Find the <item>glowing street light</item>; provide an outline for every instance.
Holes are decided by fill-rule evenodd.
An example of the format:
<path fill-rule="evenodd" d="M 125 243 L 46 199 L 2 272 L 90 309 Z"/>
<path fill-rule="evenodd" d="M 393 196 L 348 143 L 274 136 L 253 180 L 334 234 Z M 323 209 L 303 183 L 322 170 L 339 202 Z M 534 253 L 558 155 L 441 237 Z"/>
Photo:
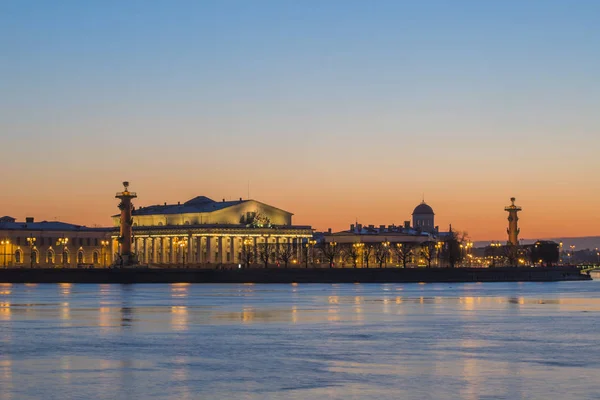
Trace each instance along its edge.
<path fill-rule="evenodd" d="M 0 241 L 0 244 L 3 245 L 3 250 L 4 264 L 4 268 L 8 267 L 7 266 L 7 253 L 6 248 L 7 250 L 8 245 L 10 245 L 10 241 L 9 239 L 5 239 Z"/>
<path fill-rule="evenodd" d="M 62 255 L 62 260 L 63 266 L 67 264 L 67 253 L 66 255 L 67 246 L 69 239 L 63 236 L 57 239 L 57 246 L 63 246 Z"/>
<path fill-rule="evenodd" d="M 34 260 L 33 256 L 34 254 L 36 238 L 35 238 L 32 233 L 29 238 L 28 236 L 26 239 L 30 248 L 30 268 L 33 268 Z"/>
<path fill-rule="evenodd" d="M 103 262 L 103 266 L 105 269 L 106 265 L 106 247 L 108 246 L 109 242 L 108 240 L 101 240 L 101 249 Z"/>
<path fill-rule="evenodd" d="M 569 255 L 570 259 L 570 263 L 572 266 L 573 262 L 573 258 L 574 252 L 576 246 L 574 245 L 570 245 L 569 247 L 571 251 Z"/>
<path fill-rule="evenodd" d="M 364 267 L 364 258 L 363 253 L 364 243 L 353 243 L 353 246 L 355 250 L 357 257 L 360 255 L 361 257 L 361 267 Z"/>

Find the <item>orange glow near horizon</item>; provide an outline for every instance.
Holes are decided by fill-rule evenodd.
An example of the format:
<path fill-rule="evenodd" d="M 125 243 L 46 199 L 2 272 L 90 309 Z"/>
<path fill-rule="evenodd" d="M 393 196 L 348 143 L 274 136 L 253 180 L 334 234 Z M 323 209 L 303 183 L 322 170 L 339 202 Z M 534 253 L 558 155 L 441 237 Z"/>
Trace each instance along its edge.
<path fill-rule="evenodd" d="M 505 240 L 508 221 L 504 207 L 510 204 L 510 197 L 515 195 L 517 205 L 523 207 L 519 222 L 521 239 L 592 236 L 599 234 L 600 216 L 596 211 L 595 199 L 598 189 L 590 187 L 569 191 L 557 184 L 556 191 L 548 192 L 534 186 L 510 190 L 509 185 L 491 184 L 483 185 L 457 181 L 451 192 L 446 184 L 433 187 L 426 192 L 425 200 L 436 212 L 435 222 L 444 232 L 451 223 L 454 230 L 467 232 L 472 240 Z M 422 194 L 401 186 L 382 184 L 379 188 L 373 181 L 359 189 L 341 180 L 336 187 L 330 187 L 322 182 L 290 187 L 260 184 L 250 194 L 253 199 L 281 208 L 294 213 L 293 224 L 310 225 L 319 232 L 332 228 L 333 232 L 347 229 L 357 221 L 364 225 L 402 225 L 404 220 L 411 220 L 412 209 L 420 203 Z M 21 221 L 31 215 L 37 220 L 56 220 L 90 226 L 112 226 L 110 216 L 116 214 L 118 201 L 113 195 L 121 188 L 118 178 L 98 185 L 90 185 L 84 192 L 65 184 L 54 187 L 52 191 L 46 191 L 42 188 L 26 196 L 22 190 L 9 191 L 9 196 L 0 200 L 0 205 L 7 214 Z M 137 207 L 155 204 L 183 202 L 197 195 L 204 195 L 215 200 L 246 198 L 247 186 L 238 182 L 226 187 L 219 180 L 203 185 L 191 185 L 182 179 L 159 177 L 155 179 L 137 177 L 131 180 L 131 187 L 139 196 L 133 204 Z"/>
<path fill-rule="evenodd" d="M 436 213 L 435 222 L 443 232 L 451 227 L 469 234 L 471 240 L 507 240 L 505 207 L 513 196 L 523 209 L 519 222 L 522 239 L 600 236 L 599 187 L 596 176 L 600 168 L 600 99 L 597 15 L 599 2 L 554 2 L 551 8 L 527 2 L 434 2 L 409 1 L 318 2 L 319 7 L 300 1 L 246 2 L 195 1 L 181 8 L 162 1 L 143 7 L 108 7 L 102 2 L 35 2 L 4 1 L 0 15 L 0 37 L 11 38 L 3 53 L 1 75 L 0 122 L 3 153 L 0 212 L 18 219 L 55 220 L 90 226 L 112 226 L 111 216 L 118 212 L 115 194 L 126 180 L 138 195 L 135 206 L 183 202 L 200 194 L 218 201 L 250 198 L 294 213 L 293 224 L 311 226 L 319 231 L 348 229 L 355 221 L 365 225 L 403 225 L 423 197 Z M 527 15 L 527 23 L 515 23 L 514 15 Z"/>

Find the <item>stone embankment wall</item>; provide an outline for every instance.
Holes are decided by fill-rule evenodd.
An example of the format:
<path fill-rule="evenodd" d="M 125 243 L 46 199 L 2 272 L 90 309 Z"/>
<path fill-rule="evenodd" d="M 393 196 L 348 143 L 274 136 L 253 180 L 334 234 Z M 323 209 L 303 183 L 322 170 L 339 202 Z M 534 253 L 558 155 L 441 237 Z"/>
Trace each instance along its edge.
<path fill-rule="evenodd" d="M 198 283 L 355 283 L 466 282 L 564 281 L 573 280 L 591 280 L 590 275 L 582 274 L 577 268 L 563 267 L 554 268 L 462 268 L 402 269 L 398 268 L 368 269 L 281 269 L 240 269 L 222 270 L 129 268 L 125 269 L 8 269 L 0 270 L 0 283 L 177 283 L 181 282 Z"/>

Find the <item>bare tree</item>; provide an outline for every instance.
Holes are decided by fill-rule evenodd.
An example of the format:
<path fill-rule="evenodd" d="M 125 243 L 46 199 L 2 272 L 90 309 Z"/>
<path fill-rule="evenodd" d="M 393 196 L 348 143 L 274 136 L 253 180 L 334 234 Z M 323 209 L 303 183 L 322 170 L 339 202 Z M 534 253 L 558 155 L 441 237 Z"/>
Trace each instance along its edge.
<path fill-rule="evenodd" d="M 509 243 L 509 244 L 502 246 L 502 254 L 505 259 L 506 259 L 508 266 L 517 266 L 518 262 L 518 250 L 519 252 L 518 246 L 512 245 L 514 244 Z"/>
<path fill-rule="evenodd" d="M 341 249 L 339 245 L 335 242 L 329 242 L 327 243 L 322 243 L 320 248 L 323 255 L 326 260 L 328 260 L 330 268 L 333 268 L 335 259 L 341 254 Z"/>
<path fill-rule="evenodd" d="M 296 249 L 292 243 L 287 242 L 287 243 L 280 244 L 279 248 L 277 250 L 277 255 L 278 259 L 282 261 L 286 269 L 288 266 L 289 261 L 293 258 Z"/>
<path fill-rule="evenodd" d="M 413 242 L 404 242 L 402 243 L 396 243 L 392 248 L 397 258 L 402 264 L 403 268 L 406 268 L 408 262 L 413 255 L 414 251 L 417 246 L 417 244 Z"/>
<path fill-rule="evenodd" d="M 363 249 L 363 255 L 366 269 L 367 268 L 369 268 L 369 262 L 371 257 L 371 253 L 372 255 L 374 251 L 374 247 L 371 245 L 365 245 Z"/>
<path fill-rule="evenodd" d="M 242 260 L 241 260 L 243 263 L 245 268 L 249 268 L 250 264 L 254 261 L 254 257 L 253 240 L 249 238 L 245 238 L 242 243 L 241 254 Z"/>
<path fill-rule="evenodd" d="M 435 260 L 437 247 L 436 246 L 436 242 L 432 241 L 427 241 L 420 244 L 420 253 L 421 257 L 423 257 L 427 263 L 427 268 L 431 268 L 432 261 Z"/>
<path fill-rule="evenodd" d="M 464 254 L 460 245 L 465 241 L 466 233 L 462 233 L 450 230 L 445 240 L 444 246 L 442 252 L 442 256 L 446 262 L 447 261 L 451 268 L 453 268 L 463 260 Z"/>
<path fill-rule="evenodd" d="M 346 258 L 350 261 L 351 261 L 354 268 L 357 268 L 357 261 L 360 255 L 359 248 L 360 243 L 352 243 L 354 244 L 350 244 L 342 250 Z"/>
<path fill-rule="evenodd" d="M 384 263 L 387 261 L 390 251 L 390 244 L 387 240 L 385 241 L 377 244 L 374 249 L 375 253 L 375 257 L 377 262 L 379 266 L 379 268 L 382 268 Z"/>
<path fill-rule="evenodd" d="M 265 241 L 258 244 L 258 256 L 259 260 L 263 263 L 265 268 L 268 268 L 269 261 L 274 257 L 275 253 L 275 249 L 274 244 L 268 242 L 268 240 L 263 240 Z"/>

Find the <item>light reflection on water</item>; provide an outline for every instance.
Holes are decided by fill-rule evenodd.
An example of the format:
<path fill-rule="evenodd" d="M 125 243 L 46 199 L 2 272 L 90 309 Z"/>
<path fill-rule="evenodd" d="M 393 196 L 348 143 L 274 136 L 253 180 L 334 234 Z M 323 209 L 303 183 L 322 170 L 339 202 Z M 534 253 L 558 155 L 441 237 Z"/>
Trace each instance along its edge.
<path fill-rule="evenodd" d="M 340 399 L 509 398 L 591 398 L 599 394 L 600 353 L 595 345 L 600 307 L 600 283 L 594 282 L 553 283 L 355 285 L 195 285 L 183 284 L 161 285 L 0 285 L 0 399 L 137 398 L 193 399 L 198 398 L 293 399 L 322 398 Z"/>

